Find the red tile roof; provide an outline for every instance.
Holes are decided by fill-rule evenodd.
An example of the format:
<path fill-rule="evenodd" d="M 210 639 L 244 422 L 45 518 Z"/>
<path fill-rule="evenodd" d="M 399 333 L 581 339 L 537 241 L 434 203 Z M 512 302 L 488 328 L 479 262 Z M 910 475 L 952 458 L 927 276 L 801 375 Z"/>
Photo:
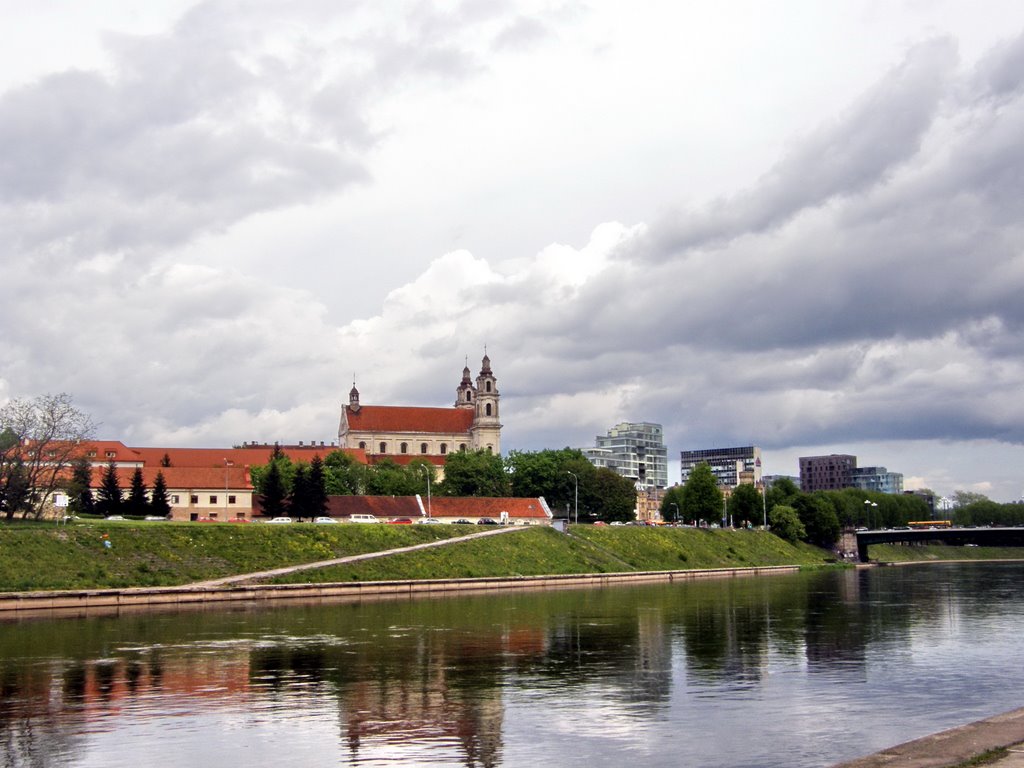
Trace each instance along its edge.
<path fill-rule="evenodd" d="M 82 448 L 94 451 L 93 459 L 98 462 L 108 461 L 107 453 L 114 452 L 113 460 L 119 462 L 141 462 L 147 467 L 159 467 L 165 455 L 169 458 L 172 467 L 224 467 L 226 461 L 237 466 L 250 466 L 267 464 L 274 446 L 235 448 L 131 448 L 117 441 L 91 441 Z M 309 463 L 316 454 L 324 458 L 331 452 L 341 450 L 350 455 L 362 464 L 366 463 L 365 450 L 341 448 L 335 446 L 311 446 L 282 447 L 281 451 L 293 461 Z"/>
<path fill-rule="evenodd" d="M 346 414 L 350 430 L 362 432 L 453 433 L 468 433 L 473 424 L 474 410 L 469 408 L 439 408 L 388 406 L 361 406 L 357 411 L 346 405 Z"/>
<path fill-rule="evenodd" d="M 248 470 L 243 466 L 222 467 L 170 467 L 150 466 L 142 467 L 143 480 L 148 489 L 152 489 L 157 473 L 162 471 L 165 483 L 169 490 L 200 489 L 220 490 L 251 491 L 253 488 Z M 135 469 L 127 467 L 117 467 L 116 472 L 121 490 L 127 492 L 130 488 Z M 94 468 L 91 474 L 90 486 L 96 490 L 102 485 L 104 470 Z"/>

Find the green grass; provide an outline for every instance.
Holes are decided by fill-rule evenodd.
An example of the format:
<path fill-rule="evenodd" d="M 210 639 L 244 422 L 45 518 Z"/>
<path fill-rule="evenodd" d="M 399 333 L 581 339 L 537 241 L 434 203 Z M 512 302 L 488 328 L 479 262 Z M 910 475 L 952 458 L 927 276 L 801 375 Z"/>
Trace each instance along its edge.
<path fill-rule="evenodd" d="M 311 525 L 297 524 L 288 526 L 224 524 L 82 521 L 63 528 L 50 523 L 0 525 L 0 591 L 15 591 L 168 586 L 401 547 L 480 531 L 474 526 Z M 353 564 L 300 572 L 280 581 L 307 582 L 447 578 L 596 573 L 781 565 L 819 566 L 830 561 L 830 554 L 809 546 L 792 546 L 764 532 L 628 527 L 572 526 L 571 537 L 541 526 L 511 533 Z M 102 546 L 105 533 L 113 544 L 110 550 Z"/>
<path fill-rule="evenodd" d="M 362 553 L 413 545 L 467 533 L 466 526 L 320 525 L 296 524 L 289 526 L 157 522 L 153 523 L 94 521 L 58 527 L 51 523 L 0 525 L 0 591 L 18 591 L 172 585 Z M 107 534 L 113 546 L 105 550 L 102 535 Z"/>
<path fill-rule="evenodd" d="M 1024 548 L 1016 547 L 975 547 L 953 546 L 940 544 L 920 545 L 877 544 L 869 546 L 869 559 L 874 562 L 923 562 L 945 560 L 981 560 L 1024 559 Z"/>
<path fill-rule="evenodd" d="M 274 579 L 275 583 L 310 583 L 437 578 L 464 578 L 678 570 L 776 565 L 822 565 L 831 559 L 827 553 L 812 547 L 794 547 L 772 535 L 759 532 L 632 527 L 572 526 L 570 536 L 542 527 L 486 539 L 457 543 L 447 547 L 292 574 Z"/>

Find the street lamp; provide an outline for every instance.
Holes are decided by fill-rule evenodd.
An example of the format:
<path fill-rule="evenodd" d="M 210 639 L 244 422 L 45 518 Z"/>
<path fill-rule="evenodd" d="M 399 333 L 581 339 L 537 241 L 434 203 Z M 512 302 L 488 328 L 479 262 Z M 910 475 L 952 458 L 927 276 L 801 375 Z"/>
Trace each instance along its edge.
<path fill-rule="evenodd" d="M 430 484 L 431 469 L 421 464 L 420 469 L 424 471 L 427 483 L 427 519 L 431 518 L 431 493 L 430 489 L 431 483 Z"/>
<path fill-rule="evenodd" d="M 680 516 L 678 504 L 674 503 L 669 503 L 669 506 L 675 508 L 675 513 L 673 518 L 673 522 L 677 523 L 681 521 L 679 520 Z"/>
<path fill-rule="evenodd" d="M 571 471 L 567 471 L 567 473 L 574 477 L 574 523 L 578 524 L 578 478 L 576 474 Z"/>
<path fill-rule="evenodd" d="M 868 527 L 872 527 L 873 523 L 871 522 L 872 512 L 872 508 L 877 508 L 878 504 L 867 499 L 864 502 L 866 510 L 866 515 Z"/>

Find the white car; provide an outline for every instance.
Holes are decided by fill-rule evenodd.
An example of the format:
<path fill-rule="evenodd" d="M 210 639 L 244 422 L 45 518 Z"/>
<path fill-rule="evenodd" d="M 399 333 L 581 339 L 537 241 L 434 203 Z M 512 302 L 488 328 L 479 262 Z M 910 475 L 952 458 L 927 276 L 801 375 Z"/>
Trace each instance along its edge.
<path fill-rule="evenodd" d="M 416 520 L 416 524 L 440 524 L 443 522 L 436 518 L 423 518 Z"/>
<path fill-rule="evenodd" d="M 351 523 L 378 523 L 379 521 L 377 517 L 371 514 L 364 514 L 358 513 L 356 514 L 352 514 L 349 519 Z"/>
<path fill-rule="evenodd" d="M 275 517 L 268 521 L 266 521 L 270 524 L 289 524 L 293 522 L 292 518 L 288 517 Z"/>
<path fill-rule="evenodd" d="M 330 517 L 317 517 L 312 521 L 316 524 L 336 524 L 339 522 L 335 519 Z"/>

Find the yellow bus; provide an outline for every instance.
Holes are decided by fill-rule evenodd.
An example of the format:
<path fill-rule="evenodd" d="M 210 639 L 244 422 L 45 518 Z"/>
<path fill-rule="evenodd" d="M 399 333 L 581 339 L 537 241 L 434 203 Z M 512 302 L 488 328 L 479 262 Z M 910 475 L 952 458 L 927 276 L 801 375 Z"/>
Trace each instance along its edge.
<path fill-rule="evenodd" d="M 907 523 L 908 527 L 915 529 L 927 529 L 952 528 L 952 523 L 948 520 L 932 520 L 930 521 L 912 521 Z"/>

